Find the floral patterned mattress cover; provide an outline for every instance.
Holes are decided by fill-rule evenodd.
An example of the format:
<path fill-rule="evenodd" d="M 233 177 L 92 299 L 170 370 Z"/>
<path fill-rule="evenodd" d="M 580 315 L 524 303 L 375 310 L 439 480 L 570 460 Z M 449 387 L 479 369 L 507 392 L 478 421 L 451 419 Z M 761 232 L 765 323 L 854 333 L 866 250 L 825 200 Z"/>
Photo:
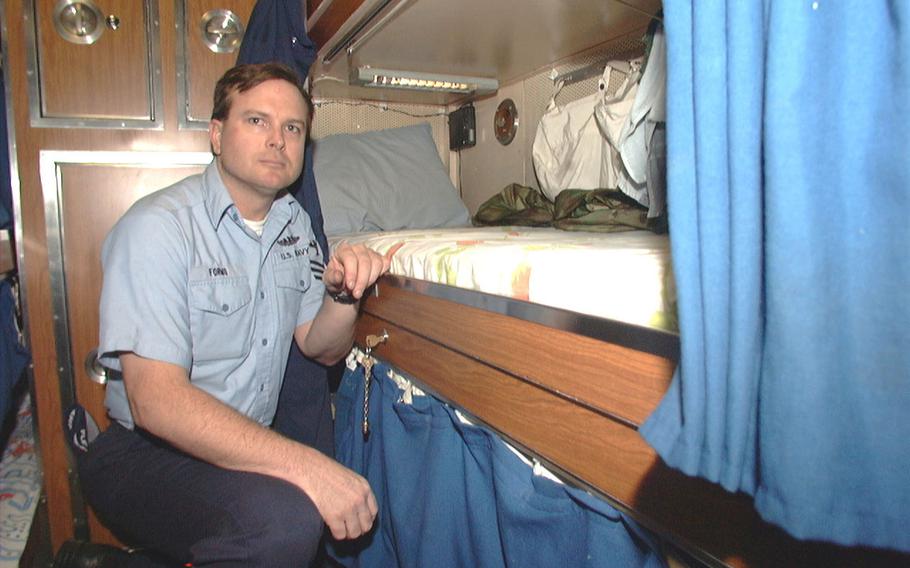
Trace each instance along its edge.
<path fill-rule="evenodd" d="M 409 230 L 341 235 L 330 238 L 333 247 L 342 242 L 362 243 L 383 254 L 392 253 L 392 274 L 508 297 L 604 318 L 675 332 L 677 328 L 675 288 L 673 280 L 668 236 L 644 231 L 613 233 L 568 232 L 550 228 L 506 227 Z"/>

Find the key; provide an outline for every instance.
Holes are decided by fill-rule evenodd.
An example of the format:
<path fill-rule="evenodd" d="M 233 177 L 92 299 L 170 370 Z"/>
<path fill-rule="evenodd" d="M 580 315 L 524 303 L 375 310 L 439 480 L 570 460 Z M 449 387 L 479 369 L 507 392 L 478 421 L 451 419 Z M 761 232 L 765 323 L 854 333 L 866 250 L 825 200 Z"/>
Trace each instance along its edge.
<path fill-rule="evenodd" d="M 389 336 L 388 332 L 384 328 L 380 335 L 367 335 L 366 340 L 367 352 L 388 340 Z"/>
<path fill-rule="evenodd" d="M 362 431 L 364 438 L 367 438 L 369 434 L 369 423 L 368 419 L 369 409 L 369 394 L 371 382 L 372 366 L 373 368 L 374 361 L 371 355 L 372 348 L 368 347 L 365 352 L 365 356 L 362 362 L 364 370 L 364 389 L 363 412 Z"/>
<path fill-rule="evenodd" d="M 372 368 L 375 362 L 372 356 L 372 350 L 379 345 L 385 342 L 389 337 L 388 333 L 384 328 L 381 334 L 377 335 L 368 335 L 365 340 L 366 346 L 365 355 L 362 362 L 364 369 L 364 394 L 363 413 L 362 432 L 365 439 L 369 434 L 369 422 L 368 418 L 369 410 L 369 398 L 371 382 Z"/>

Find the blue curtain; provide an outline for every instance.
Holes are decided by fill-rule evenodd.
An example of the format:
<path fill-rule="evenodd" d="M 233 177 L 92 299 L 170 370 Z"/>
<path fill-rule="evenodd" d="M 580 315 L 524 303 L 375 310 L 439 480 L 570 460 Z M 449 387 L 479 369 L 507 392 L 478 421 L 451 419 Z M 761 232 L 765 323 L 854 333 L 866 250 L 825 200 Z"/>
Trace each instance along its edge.
<path fill-rule="evenodd" d="M 452 408 L 429 396 L 414 396 L 412 402 L 403 401 L 403 392 L 388 376 L 390 368 L 381 362 L 373 368 L 373 384 L 370 395 L 370 436 L 365 440 L 361 428 L 364 389 L 362 368 L 346 371 L 336 395 L 336 453 L 340 462 L 365 476 L 378 499 L 379 511 L 374 530 L 362 539 L 330 542 L 332 555 L 347 568 L 466 568 L 545 567 L 600 568 L 604 566 L 662 568 L 667 567 L 651 535 L 602 500 L 533 473 L 531 469 L 489 429 L 463 423 Z"/>
<path fill-rule="evenodd" d="M 754 495 L 759 514 L 797 537 L 910 551 L 910 287 L 910 29 L 910 3 L 901 1 L 663 0 L 668 49 L 668 200 L 681 334 L 681 361 L 667 396 L 641 430 L 668 465 Z"/>

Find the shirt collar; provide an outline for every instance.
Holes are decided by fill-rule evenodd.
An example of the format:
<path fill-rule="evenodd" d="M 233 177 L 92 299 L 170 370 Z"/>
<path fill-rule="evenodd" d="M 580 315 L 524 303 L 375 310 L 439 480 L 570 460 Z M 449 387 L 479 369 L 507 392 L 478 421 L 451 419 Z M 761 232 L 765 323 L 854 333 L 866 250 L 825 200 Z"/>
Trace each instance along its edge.
<path fill-rule="evenodd" d="M 217 230 L 222 220 L 231 208 L 236 208 L 227 189 L 222 180 L 217 165 L 217 160 L 213 160 L 207 167 L 203 175 L 203 187 L 205 207 L 213 227 Z M 273 202 L 269 212 L 270 223 L 272 217 L 276 216 L 285 220 L 286 214 L 291 222 L 296 221 L 301 209 L 300 204 L 287 192 Z"/>
<path fill-rule="evenodd" d="M 215 229 L 219 228 L 221 221 L 229 209 L 234 206 L 233 202 L 227 189 L 223 183 L 217 165 L 217 159 L 211 162 L 207 167 L 203 175 L 203 196 L 206 210 L 212 224 Z"/>

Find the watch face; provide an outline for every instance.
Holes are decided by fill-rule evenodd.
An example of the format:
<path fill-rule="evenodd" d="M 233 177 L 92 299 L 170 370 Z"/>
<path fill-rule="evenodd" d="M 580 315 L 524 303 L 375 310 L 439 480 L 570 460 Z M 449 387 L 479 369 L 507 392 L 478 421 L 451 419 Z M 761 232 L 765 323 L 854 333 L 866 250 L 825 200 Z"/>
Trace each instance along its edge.
<path fill-rule="evenodd" d="M 353 304 L 357 302 L 355 298 L 348 293 L 343 291 L 336 294 L 333 294 L 330 296 L 334 302 L 342 304 Z"/>
<path fill-rule="evenodd" d="M 518 116 L 516 107 L 512 99 L 505 99 L 500 103 L 494 116 L 494 130 L 497 140 L 503 145 L 508 145 L 514 138 L 517 131 L 518 123 Z"/>

